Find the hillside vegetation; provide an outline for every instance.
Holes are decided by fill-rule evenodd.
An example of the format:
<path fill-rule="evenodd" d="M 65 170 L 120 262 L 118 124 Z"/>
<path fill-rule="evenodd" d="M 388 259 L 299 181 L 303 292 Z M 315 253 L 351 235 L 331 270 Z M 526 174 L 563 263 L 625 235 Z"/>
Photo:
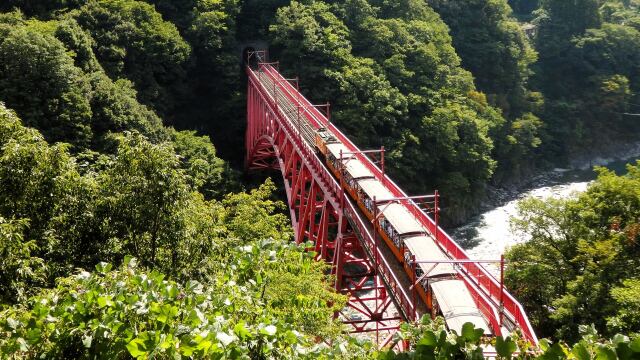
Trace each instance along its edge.
<path fill-rule="evenodd" d="M 531 200 L 522 203 L 523 220 L 514 225 L 531 236 L 531 242 L 512 248 L 506 280 L 527 308 L 539 333 L 554 338 L 534 349 L 516 334 L 488 340 L 467 324 L 461 334 L 447 332 L 440 318 L 405 326 L 394 341 L 412 344 L 414 350 L 399 354 L 350 337 L 334 316 L 347 299 L 333 291 L 331 272 L 301 245 L 292 244 L 292 229 L 276 186 L 270 179 L 244 183 L 237 166 L 242 162 L 246 82 L 241 55 L 256 43 L 265 43 L 287 76 L 300 75 L 302 92 L 314 102 L 332 102 L 332 120 L 362 148 L 386 147 L 389 174 L 411 194 L 443 192 L 447 223 L 460 223 L 475 212 L 485 199 L 487 188 L 526 181 L 535 171 L 564 164 L 577 154 L 608 150 L 638 139 L 637 113 L 640 108 L 640 3 L 636 0 L 454 0 L 5 0 L 0 3 L 0 358 L 23 359 L 48 358 L 330 358 L 480 358 L 489 341 L 503 358 L 638 358 L 640 353 L 638 234 L 639 164 L 624 178 L 602 170 L 599 180 L 578 200 L 542 202 Z M 512 11 L 535 26 L 535 35 L 527 36 Z"/>

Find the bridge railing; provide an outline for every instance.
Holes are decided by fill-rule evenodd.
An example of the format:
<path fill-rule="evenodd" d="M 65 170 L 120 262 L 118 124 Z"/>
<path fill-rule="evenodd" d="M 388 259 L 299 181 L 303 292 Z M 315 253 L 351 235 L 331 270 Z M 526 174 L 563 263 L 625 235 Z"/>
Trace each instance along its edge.
<path fill-rule="evenodd" d="M 391 270 L 391 266 L 383 255 L 381 250 L 374 240 L 368 226 L 362 222 L 362 218 L 357 215 L 357 211 L 352 202 L 348 202 L 344 210 L 347 217 L 352 220 L 352 225 L 356 227 L 365 248 L 371 260 L 375 265 L 378 273 L 386 284 L 399 308 L 403 313 L 406 319 L 415 320 L 415 304 L 405 289 L 400 285 L 401 283 L 396 274 Z"/>
<path fill-rule="evenodd" d="M 516 324 L 530 341 L 537 344 L 537 338 L 522 306 L 512 295 L 501 286 L 497 279 L 493 276 L 483 267 L 475 263 L 466 263 L 461 265 L 463 273 L 472 279 L 471 283 L 475 291 L 481 291 L 483 296 L 474 296 L 477 302 L 484 297 L 483 306 L 493 307 L 492 315 L 489 317 L 491 322 L 498 321 L 495 317 L 496 309 L 499 309 L 501 302 L 504 309 L 504 315 Z M 359 149 L 349 139 L 303 96 L 270 65 L 263 65 L 263 69 L 271 76 L 281 88 L 286 89 L 291 101 L 298 103 L 304 110 L 303 114 L 314 127 L 328 127 L 348 149 L 355 152 Z M 412 200 L 404 200 L 403 203 L 408 209 L 430 232 L 443 249 L 455 260 L 468 260 L 469 258 L 465 251 L 440 227 L 435 224 L 434 220 L 423 211 Z M 357 153 L 358 158 L 387 188 L 396 197 L 407 197 L 406 193 L 390 178 L 385 174 L 365 155 Z"/>
<path fill-rule="evenodd" d="M 396 303 L 405 316 L 410 317 L 414 308 L 413 300 L 401 285 L 400 281 L 385 258 L 379 248 L 375 246 L 369 227 L 362 220 L 357 214 L 356 210 L 352 202 L 346 202 L 345 209 L 345 215 L 349 217 L 361 236 L 366 250 L 375 263 L 377 259 L 376 267 Z M 333 178 L 322 164 L 313 150 L 304 141 L 300 141 L 300 135 L 295 127 L 290 123 L 286 121 L 282 123 L 280 109 L 276 107 L 275 101 L 263 87 L 257 76 L 250 70 L 248 79 L 256 84 L 260 84 L 259 90 L 265 98 L 269 100 L 272 112 L 280 116 L 275 116 L 280 125 L 288 134 L 301 152 L 301 156 L 305 158 L 329 188 L 328 190 L 337 198 L 341 192 L 340 184 Z M 294 94 L 288 88 L 284 92 L 286 97 L 296 105 L 299 101 Z M 377 250 L 378 256 L 374 255 Z M 269 69 L 265 69 L 266 74 Z M 313 126 L 318 126 L 315 122 Z"/>

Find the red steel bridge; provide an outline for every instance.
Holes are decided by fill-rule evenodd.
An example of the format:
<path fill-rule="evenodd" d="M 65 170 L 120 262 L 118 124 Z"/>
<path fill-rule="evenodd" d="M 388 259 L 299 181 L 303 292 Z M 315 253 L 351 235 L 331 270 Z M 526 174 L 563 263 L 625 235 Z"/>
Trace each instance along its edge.
<path fill-rule="evenodd" d="M 487 335 L 503 335 L 518 329 L 532 344 L 537 344 L 537 338 L 521 305 L 482 264 L 488 262 L 471 260 L 464 251 L 438 224 L 438 195 L 410 197 L 384 173 L 384 151 L 362 151 L 329 121 L 329 105 L 313 106 L 298 90 L 297 80 L 286 79 L 279 73 L 278 64 L 266 62 L 266 51 L 249 52 L 246 72 L 248 76 L 246 150 L 246 167 L 251 170 L 275 169 L 282 174 L 296 242 L 310 244 L 318 259 L 330 263 L 335 280 L 335 290 L 349 296 L 348 306 L 337 316 L 356 333 L 370 333 L 381 347 L 389 344 L 402 321 L 414 321 L 425 314 L 444 316 L 449 327 L 458 330 L 463 321 L 471 321 L 478 327 L 484 328 Z M 396 249 L 393 242 L 385 241 L 383 227 L 393 223 L 392 209 L 399 223 L 393 232 Z M 323 133 L 333 140 L 320 151 L 317 144 Z M 366 196 L 368 188 L 376 189 L 378 196 Z M 414 236 L 399 237 L 400 227 Z M 350 173 L 353 177 L 338 175 Z M 400 252 L 404 249 L 404 261 Z"/>

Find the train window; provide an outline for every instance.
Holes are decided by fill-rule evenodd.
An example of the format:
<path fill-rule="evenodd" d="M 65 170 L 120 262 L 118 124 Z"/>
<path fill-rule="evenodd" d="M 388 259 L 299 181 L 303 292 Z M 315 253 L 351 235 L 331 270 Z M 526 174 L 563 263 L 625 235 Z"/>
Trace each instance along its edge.
<path fill-rule="evenodd" d="M 421 282 L 421 285 L 426 292 L 429 288 L 429 280 L 428 278 L 424 278 Z"/>
<path fill-rule="evenodd" d="M 404 254 L 405 263 L 409 264 L 411 260 L 412 256 L 412 255 L 409 251 L 405 251 Z"/>
<path fill-rule="evenodd" d="M 393 241 L 397 248 L 400 248 L 401 247 L 401 243 L 399 235 L 395 234 L 393 238 Z"/>

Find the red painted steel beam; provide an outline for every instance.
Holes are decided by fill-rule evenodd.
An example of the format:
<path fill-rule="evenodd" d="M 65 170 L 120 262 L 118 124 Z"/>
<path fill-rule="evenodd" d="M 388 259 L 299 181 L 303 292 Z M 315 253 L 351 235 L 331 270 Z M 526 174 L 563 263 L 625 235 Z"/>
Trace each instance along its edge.
<path fill-rule="evenodd" d="M 382 284 L 373 271 L 378 267 L 369 262 L 365 251 L 360 244 L 349 224 L 344 218 L 344 211 L 339 200 L 341 189 L 335 180 L 311 148 L 305 144 L 295 128 L 284 114 L 276 99 L 262 81 L 267 81 L 258 76 L 250 69 L 246 69 L 249 76 L 247 101 L 246 160 L 246 168 L 255 170 L 268 169 L 279 169 L 282 175 L 296 241 L 297 243 L 310 242 L 314 244 L 312 249 L 317 253 L 319 258 L 330 262 L 333 266 L 337 290 L 349 295 L 349 308 L 359 311 L 365 318 L 353 323 L 353 332 L 368 332 L 375 328 L 386 333 L 397 330 L 401 318 L 397 315 L 391 316 L 386 313 L 392 302 L 383 286 L 374 289 L 380 296 L 366 295 L 372 288 L 366 285 L 374 275 L 374 283 Z M 364 269 L 363 274 L 355 274 L 344 271 L 345 266 L 357 266 Z M 357 275 L 361 280 L 354 282 L 349 279 Z M 385 339 L 389 339 L 391 334 L 387 334 Z M 278 90 L 273 86 L 273 92 Z"/>
<path fill-rule="evenodd" d="M 528 340 L 537 345 L 538 340 L 522 306 L 509 292 L 505 291 L 497 279 L 490 274 L 485 268 L 475 263 L 467 263 L 460 267 L 461 277 L 470 279 L 467 284 L 470 290 L 484 307 L 493 309 L 486 313 L 492 318 L 502 299 L 504 305 L 505 317 L 519 327 Z M 368 157 L 360 153 L 359 149 L 336 127 L 327 120 L 307 99 L 300 95 L 287 81 L 280 85 L 287 90 L 287 96 L 291 101 L 295 101 L 306 110 L 303 114 L 314 127 L 326 127 L 335 134 L 338 139 L 352 152 L 356 153 L 356 157 L 380 180 L 395 197 L 406 198 L 406 193 L 377 167 Z M 435 221 L 420 209 L 414 201 L 407 200 L 402 203 L 434 237 L 436 241 L 449 256 L 457 260 L 465 260 L 469 258 L 465 251 L 443 230 L 439 227 Z M 277 82 L 283 78 L 274 68 L 265 64 L 262 69 Z M 499 333 L 501 329 L 494 327 L 494 331 Z M 498 319 L 490 319 L 494 324 Z"/>

